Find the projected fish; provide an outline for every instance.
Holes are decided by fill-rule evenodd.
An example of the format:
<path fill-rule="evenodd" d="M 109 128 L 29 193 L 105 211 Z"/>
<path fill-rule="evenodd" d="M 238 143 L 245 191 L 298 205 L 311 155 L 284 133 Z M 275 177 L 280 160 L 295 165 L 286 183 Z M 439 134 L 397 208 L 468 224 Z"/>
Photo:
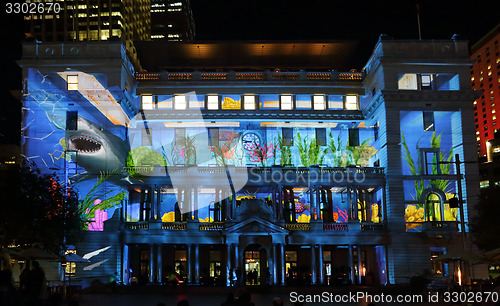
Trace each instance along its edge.
<path fill-rule="evenodd" d="M 66 129 L 65 141 L 68 150 L 74 152 L 71 157 L 74 162 L 85 169 L 88 175 L 95 175 L 102 172 L 107 173 L 115 172 L 120 173 L 125 172 L 125 161 L 130 149 L 129 143 L 116 136 L 105 129 L 82 117 L 78 116 L 75 130 Z M 80 177 L 79 180 L 85 179 Z"/>

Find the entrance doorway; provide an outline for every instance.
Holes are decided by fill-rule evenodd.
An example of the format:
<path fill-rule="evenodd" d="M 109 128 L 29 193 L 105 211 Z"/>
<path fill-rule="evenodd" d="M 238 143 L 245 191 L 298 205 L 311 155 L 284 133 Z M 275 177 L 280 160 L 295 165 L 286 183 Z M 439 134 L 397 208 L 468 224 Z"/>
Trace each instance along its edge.
<path fill-rule="evenodd" d="M 245 265 L 245 271 L 244 269 L 245 277 L 245 284 L 250 285 L 261 285 L 263 281 L 262 277 L 265 272 L 267 268 L 267 258 L 265 249 L 257 245 L 251 245 L 246 248 L 244 253 Z"/>

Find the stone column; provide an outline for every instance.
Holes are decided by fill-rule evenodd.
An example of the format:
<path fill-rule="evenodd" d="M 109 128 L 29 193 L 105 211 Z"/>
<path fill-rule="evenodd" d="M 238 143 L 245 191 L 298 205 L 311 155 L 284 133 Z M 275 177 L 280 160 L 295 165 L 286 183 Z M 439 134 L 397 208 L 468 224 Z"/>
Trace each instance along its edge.
<path fill-rule="evenodd" d="M 355 285 L 355 277 L 354 268 L 353 253 L 353 249 L 352 245 L 349 244 L 348 249 L 348 263 L 350 270 L 350 279 L 353 285 L 354 283 Z"/>
<path fill-rule="evenodd" d="M 159 244 L 157 247 L 157 282 L 161 284 L 162 282 L 163 271 L 162 254 L 162 244 Z"/>
<path fill-rule="evenodd" d="M 199 218 L 198 209 L 199 205 L 198 201 L 199 201 L 198 197 L 199 193 L 199 189 L 197 186 L 193 187 L 194 192 L 193 199 L 194 218 L 196 222 L 199 222 Z"/>
<path fill-rule="evenodd" d="M 229 286 L 230 286 L 230 282 L 229 279 L 231 275 L 230 272 L 231 267 L 232 269 L 231 260 L 231 244 L 227 244 L 227 248 L 226 267 L 226 285 Z"/>
<path fill-rule="evenodd" d="M 157 219 L 161 220 L 162 216 L 161 211 L 161 186 L 157 188 L 156 208 L 156 211 Z"/>
<path fill-rule="evenodd" d="M 192 283 L 193 277 L 193 264 L 192 260 L 193 252 L 193 245 L 189 244 L 188 243 L 187 256 L 187 283 L 190 284 Z"/>
<path fill-rule="evenodd" d="M 311 284 L 316 284 L 316 258 L 315 245 L 311 245 Z"/>
<path fill-rule="evenodd" d="M 150 244 L 150 258 L 149 281 L 150 283 L 154 283 L 155 268 L 155 264 L 154 250 L 155 246 L 154 244 Z"/>
<path fill-rule="evenodd" d="M 324 284 L 324 279 L 323 262 L 323 247 L 320 243 L 318 246 L 318 253 L 319 251 L 318 257 L 319 275 L 319 282 L 320 284 Z"/>
<path fill-rule="evenodd" d="M 277 268 L 278 263 L 277 260 L 277 254 L 276 244 L 272 244 L 272 248 L 271 246 L 272 252 L 273 264 L 271 268 L 272 277 L 271 280 L 273 285 L 277 285 L 278 284 L 277 271 L 278 271 Z"/>
<path fill-rule="evenodd" d="M 194 254 L 195 256 L 195 270 L 194 268 L 195 276 L 195 284 L 199 284 L 199 279 L 200 281 L 199 274 L 199 245 L 197 244 L 195 244 Z"/>
<path fill-rule="evenodd" d="M 281 285 L 285 285 L 285 277 L 286 273 L 285 268 L 285 257 L 284 244 L 280 243 L 279 246 L 280 250 L 280 254 L 281 272 Z"/>
<path fill-rule="evenodd" d="M 361 256 L 361 249 L 359 245 L 358 245 L 356 249 L 357 249 L 357 266 L 358 274 L 357 276 L 358 280 L 358 284 L 361 284 L 362 269 Z"/>

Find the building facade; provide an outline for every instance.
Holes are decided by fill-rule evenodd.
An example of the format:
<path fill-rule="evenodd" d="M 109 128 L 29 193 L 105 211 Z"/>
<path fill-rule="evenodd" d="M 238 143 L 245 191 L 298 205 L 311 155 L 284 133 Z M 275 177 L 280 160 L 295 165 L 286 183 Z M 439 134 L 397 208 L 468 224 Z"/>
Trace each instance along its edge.
<path fill-rule="evenodd" d="M 195 34 L 195 28 L 193 15 L 189 0 L 151 0 L 151 40 L 182 41 L 193 41 Z"/>
<path fill-rule="evenodd" d="M 77 252 L 92 262 L 76 266 L 76 276 L 89 279 L 118 274 L 124 283 L 164 283 L 174 271 L 188 284 L 227 285 L 230 271 L 236 271 L 240 282 L 252 282 L 247 272 L 256 271 L 256 284 L 399 284 L 427 271 L 453 278 L 459 267 L 431 261 L 433 257 L 468 246 L 466 223 L 478 192 L 478 172 L 476 164 L 460 164 L 460 173 L 451 162 L 473 160 L 477 157 L 472 103 L 478 96 L 470 87 L 470 62 L 466 40 L 398 41 L 382 36 L 362 72 L 340 72 L 331 69 L 347 50 L 342 43 L 244 43 L 223 50 L 216 44 L 175 44 L 178 51 L 199 61 L 199 70 L 166 69 L 153 73 L 136 73 L 120 43 L 25 44 L 22 65 L 25 79 L 23 151 L 27 159 L 36 162 L 43 172 L 58 171 L 62 183 L 78 190 L 91 222 L 84 242 L 77 246 Z M 222 54 L 229 65 L 214 69 L 212 54 Z M 267 64 L 270 58 L 286 59 L 271 70 Z M 313 68 L 313 63 L 330 64 L 330 69 Z M 253 70 L 238 63 L 252 61 Z M 302 65 L 305 58 L 312 66 Z M 59 54 L 55 66 L 53 54 Z"/>
<path fill-rule="evenodd" d="M 30 7 L 30 12 L 36 12 L 25 15 L 25 38 L 37 39 L 46 42 L 91 41 L 105 41 L 109 39 L 119 39 L 125 44 L 128 55 L 136 65 L 137 56 L 133 41 L 150 40 L 151 31 L 150 0 L 93 0 L 77 1 L 71 0 L 65 1 L 59 0 L 45 4 L 42 14 L 37 9 L 33 10 L 31 6 L 35 7 L 38 2 L 26 0 Z"/>

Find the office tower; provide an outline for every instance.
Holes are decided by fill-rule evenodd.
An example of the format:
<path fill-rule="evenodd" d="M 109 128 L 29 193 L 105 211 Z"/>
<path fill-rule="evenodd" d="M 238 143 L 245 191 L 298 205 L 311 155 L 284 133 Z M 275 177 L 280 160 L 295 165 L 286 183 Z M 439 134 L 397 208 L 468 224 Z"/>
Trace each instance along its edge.
<path fill-rule="evenodd" d="M 155 40 L 180 41 L 190 41 L 194 40 L 195 30 L 192 10 L 191 9 L 189 0 L 151 0 L 151 39 Z"/>

